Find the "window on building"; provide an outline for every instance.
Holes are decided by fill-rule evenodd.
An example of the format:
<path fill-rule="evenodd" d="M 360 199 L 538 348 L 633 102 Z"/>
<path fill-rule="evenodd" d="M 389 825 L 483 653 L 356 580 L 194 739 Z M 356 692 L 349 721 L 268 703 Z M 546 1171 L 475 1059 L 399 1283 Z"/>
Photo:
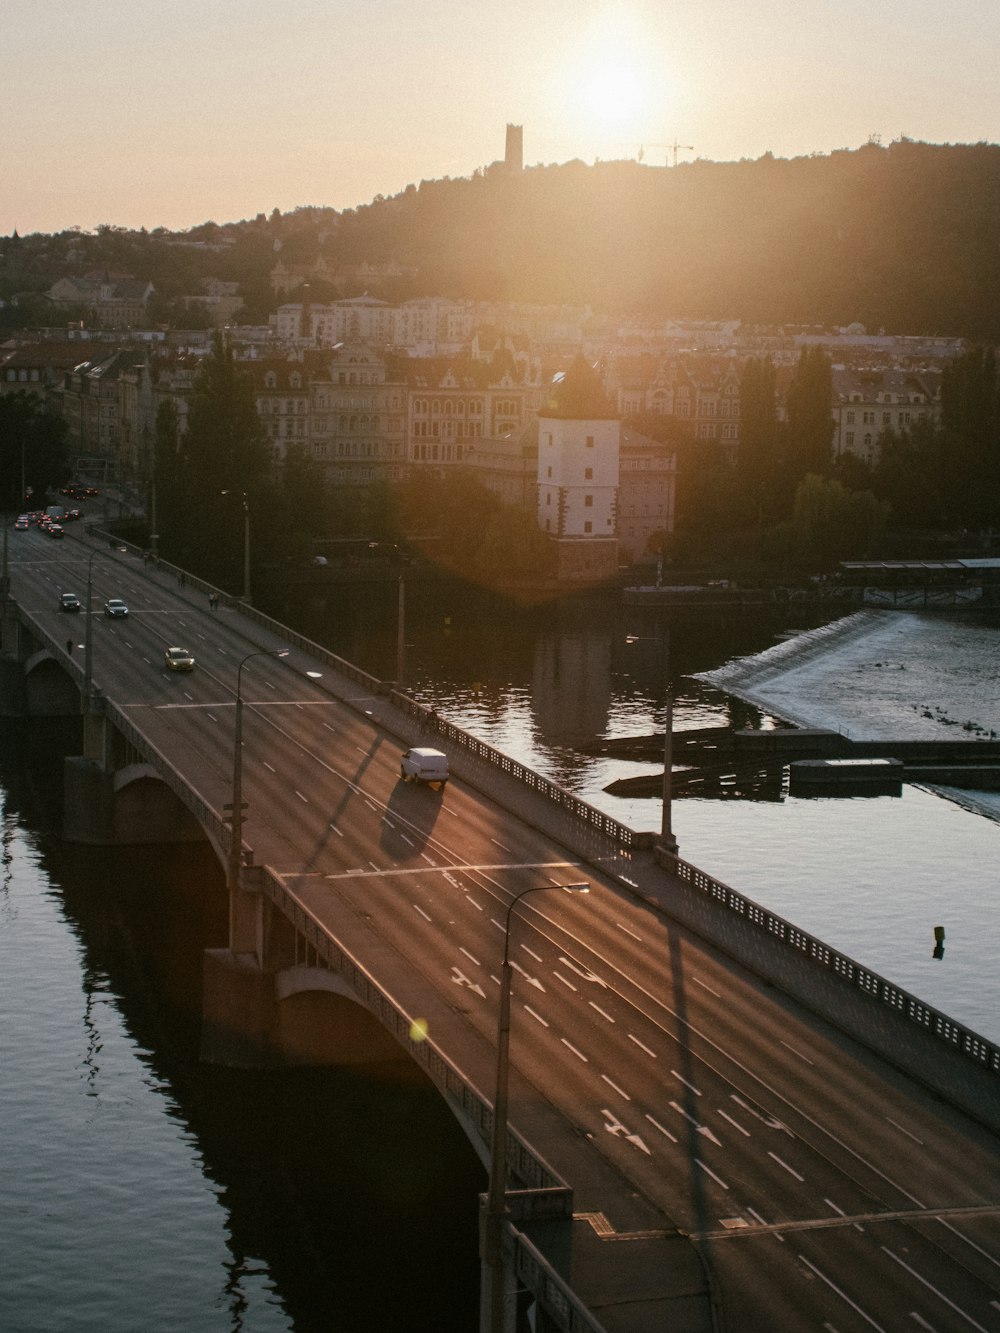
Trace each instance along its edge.
<path fill-rule="evenodd" d="M 587 520 L 584 524 L 584 530 L 585 534 L 590 534 L 592 531 L 592 522 Z"/>
<path fill-rule="evenodd" d="M 587 448 L 594 448 L 594 438 L 591 434 L 586 437 L 585 443 Z"/>
<path fill-rule="evenodd" d="M 584 503 L 585 507 L 593 507 L 593 496 L 588 494 L 584 498 Z"/>
<path fill-rule="evenodd" d="M 847 424 L 854 424 L 855 420 L 855 411 L 848 411 L 846 414 L 846 420 Z"/>
<path fill-rule="evenodd" d="M 588 467 L 585 471 L 584 475 L 585 479 L 589 480 L 593 478 L 593 469 Z"/>

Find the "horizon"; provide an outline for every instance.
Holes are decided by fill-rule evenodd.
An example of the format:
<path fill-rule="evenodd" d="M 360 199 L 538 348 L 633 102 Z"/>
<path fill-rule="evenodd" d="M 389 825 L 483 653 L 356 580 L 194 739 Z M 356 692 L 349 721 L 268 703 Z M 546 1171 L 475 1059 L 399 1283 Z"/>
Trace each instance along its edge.
<path fill-rule="evenodd" d="M 584 10 L 553 0 L 529 11 L 491 0 L 472 24 L 447 1 L 419 13 L 390 0 L 361 24 L 328 0 L 176 0 L 169 11 L 133 0 L 102 0 L 100 20 L 66 0 L 47 6 L 5 0 L 5 82 L 0 98 L 8 150 L 0 208 L 0 235 L 92 231 L 101 226 L 180 232 L 213 220 L 220 225 L 313 206 L 341 211 L 398 194 L 422 180 L 463 179 L 503 157 L 507 123 L 523 126 L 525 166 L 637 159 L 649 165 L 795 158 L 905 139 L 934 144 L 995 143 L 1000 137 L 1000 91 L 992 61 L 1000 42 L 1000 8 L 961 0 L 944 9 L 925 0 L 892 3 L 877 10 L 846 0 L 833 13 L 820 0 L 732 3 L 714 0 L 666 11 L 652 0 L 592 4 Z"/>
<path fill-rule="evenodd" d="M 784 157 L 766 151 L 757 158 L 728 159 L 722 160 L 699 158 L 687 163 L 678 161 L 677 167 L 704 165 L 711 166 L 735 165 L 741 162 L 757 162 L 769 158 L 775 161 L 790 161 L 831 157 L 835 154 L 859 152 L 868 147 L 890 148 L 892 144 L 905 142 L 931 148 L 1000 147 L 1000 143 L 986 140 L 964 143 L 934 143 L 903 136 L 888 143 L 873 139 L 857 146 L 832 149 L 826 152 L 813 151 Z M 89 229 L 78 224 L 49 231 L 24 231 L 17 227 L 6 233 L 0 231 L 0 239 L 8 238 L 16 232 L 21 239 L 34 235 L 54 235 L 77 232 L 83 235 L 96 235 L 99 227 L 107 226 L 131 234 L 161 230 L 160 225 L 153 229 L 145 224 L 127 225 L 109 219 Z M 380 199 L 387 201 L 402 196 L 410 184 L 393 193 L 341 206 L 313 202 L 296 204 L 284 209 L 276 207 L 281 216 L 291 216 L 300 211 L 313 210 L 340 213 L 371 205 Z M 207 217 L 183 226 L 161 228 L 171 235 L 182 235 L 208 225 L 223 229 L 253 222 L 258 216 L 270 217 L 274 209 L 258 209 L 254 213 L 238 218 L 217 218 Z M 647 167 L 655 167 L 659 164 L 634 158 L 608 158 L 582 163 L 589 168 L 630 162 Z M 561 167 L 580 158 L 560 163 L 525 164 L 524 171 Z M 465 177 L 451 176 L 436 178 L 441 181 L 471 179 L 474 172 Z M 503 162 L 501 158 L 474 170 L 480 171 Z M 675 169 L 668 162 L 662 169 Z"/>

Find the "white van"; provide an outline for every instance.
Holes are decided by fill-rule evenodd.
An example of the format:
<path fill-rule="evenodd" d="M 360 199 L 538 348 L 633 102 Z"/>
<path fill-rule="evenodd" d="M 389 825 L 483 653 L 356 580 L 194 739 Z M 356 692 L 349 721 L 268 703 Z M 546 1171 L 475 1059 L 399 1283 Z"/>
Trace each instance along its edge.
<path fill-rule="evenodd" d="M 442 752 L 436 749 L 424 747 L 415 747 L 404 752 L 401 756 L 400 775 L 403 780 L 410 782 L 438 783 L 443 788 L 449 776 L 449 758 Z"/>

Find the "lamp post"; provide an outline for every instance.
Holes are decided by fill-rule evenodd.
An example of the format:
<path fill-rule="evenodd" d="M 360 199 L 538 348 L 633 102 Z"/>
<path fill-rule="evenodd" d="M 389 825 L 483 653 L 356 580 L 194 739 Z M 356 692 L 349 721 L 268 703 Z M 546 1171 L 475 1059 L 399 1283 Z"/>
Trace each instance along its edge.
<path fill-rule="evenodd" d="M 235 708 L 234 744 L 231 814 L 231 838 L 227 868 L 227 878 L 231 901 L 239 886 L 243 817 L 242 784 L 242 711 L 243 705 L 241 689 L 243 668 L 249 660 L 264 656 L 283 658 L 289 656 L 289 650 L 259 650 L 249 653 L 240 661 L 237 671 L 237 682 Z"/>
<path fill-rule="evenodd" d="M 664 745 L 664 768 L 662 784 L 662 802 L 660 844 L 662 850 L 675 857 L 679 854 L 678 844 L 672 829 L 672 691 L 669 673 L 669 627 L 661 640 L 655 640 L 661 643 L 665 660 L 663 672 L 665 694 Z M 630 644 L 647 640 L 635 635 L 626 635 L 626 642 Z"/>
<path fill-rule="evenodd" d="M 490 1333 L 505 1333 L 504 1274 L 502 1246 L 503 1224 L 506 1212 L 506 1189 L 507 1177 L 509 1048 L 512 969 L 510 958 L 510 941 L 513 912 L 520 900 L 531 893 L 555 889 L 573 893 L 589 893 L 589 883 L 575 883 L 566 885 L 552 884 L 536 885 L 523 890 L 512 898 L 506 912 L 498 1023 L 496 1077 L 493 1116 L 490 1175 L 486 1207 L 485 1260 L 484 1276 L 488 1279 L 488 1307 Z"/>
<path fill-rule="evenodd" d="M 251 599 L 250 550 L 250 514 L 248 496 L 246 492 L 238 492 L 227 489 L 220 492 L 222 495 L 239 494 L 241 498 L 244 516 L 243 547 L 243 590 L 242 599 L 249 604 Z"/>

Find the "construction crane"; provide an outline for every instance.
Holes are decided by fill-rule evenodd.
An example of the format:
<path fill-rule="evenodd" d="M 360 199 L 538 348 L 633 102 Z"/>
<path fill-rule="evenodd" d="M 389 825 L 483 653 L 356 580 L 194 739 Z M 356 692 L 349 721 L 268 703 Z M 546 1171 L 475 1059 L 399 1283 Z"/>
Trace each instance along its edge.
<path fill-rule="evenodd" d="M 690 145 L 682 145 L 676 139 L 669 143 L 654 143 L 647 145 L 640 145 L 638 152 L 637 161 L 641 162 L 643 160 L 645 147 L 667 149 L 671 151 L 672 161 L 667 164 L 676 167 L 678 163 L 678 153 L 681 151 L 694 151 L 694 147 Z"/>

